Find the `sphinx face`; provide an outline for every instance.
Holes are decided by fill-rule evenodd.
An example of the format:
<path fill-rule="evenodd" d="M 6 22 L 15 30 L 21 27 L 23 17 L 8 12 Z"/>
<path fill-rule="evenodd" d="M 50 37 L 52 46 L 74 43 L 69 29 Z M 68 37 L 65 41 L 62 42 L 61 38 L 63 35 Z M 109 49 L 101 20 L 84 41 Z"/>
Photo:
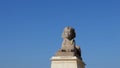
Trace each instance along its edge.
<path fill-rule="evenodd" d="M 65 29 L 64 33 L 64 37 L 68 39 L 71 38 L 72 34 L 72 33 L 71 29 Z"/>

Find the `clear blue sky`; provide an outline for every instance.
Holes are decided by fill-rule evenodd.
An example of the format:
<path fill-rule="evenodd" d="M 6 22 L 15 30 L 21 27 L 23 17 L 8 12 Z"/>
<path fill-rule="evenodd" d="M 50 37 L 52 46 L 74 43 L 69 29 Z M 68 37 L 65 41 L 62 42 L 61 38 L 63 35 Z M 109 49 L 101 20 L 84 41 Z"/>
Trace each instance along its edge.
<path fill-rule="evenodd" d="M 50 68 L 50 59 L 61 46 L 62 39 L 61 36 L 62 31 L 65 26 L 71 26 L 75 28 L 76 29 L 77 37 L 75 38 L 77 46 L 78 45 L 80 45 L 82 51 L 82 55 L 83 59 L 86 64 L 86 68 L 120 68 L 120 1 L 118 0 L 65 0 L 18 0 L 0 0 L 0 68 Z"/>

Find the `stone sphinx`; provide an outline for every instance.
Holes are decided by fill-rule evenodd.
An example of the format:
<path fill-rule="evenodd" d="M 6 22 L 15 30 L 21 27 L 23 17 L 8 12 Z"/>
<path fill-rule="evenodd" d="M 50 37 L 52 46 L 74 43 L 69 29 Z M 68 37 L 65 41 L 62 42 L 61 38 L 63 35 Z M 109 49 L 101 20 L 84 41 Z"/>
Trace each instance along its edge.
<path fill-rule="evenodd" d="M 76 34 L 74 28 L 70 27 L 65 27 L 63 32 L 62 35 L 63 40 L 61 48 L 56 54 L 55 56 L 76 56 L 80 58 L 82 61 L 81 55 L 81 51 L 79 46 L 76 46 L 74 38 L 76 37 Z"/>

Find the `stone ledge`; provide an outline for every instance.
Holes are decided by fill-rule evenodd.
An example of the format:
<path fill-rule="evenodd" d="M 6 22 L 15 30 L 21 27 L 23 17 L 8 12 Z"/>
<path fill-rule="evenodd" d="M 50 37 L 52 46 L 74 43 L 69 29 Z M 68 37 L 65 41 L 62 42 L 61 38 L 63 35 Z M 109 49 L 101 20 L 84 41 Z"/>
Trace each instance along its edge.
<path fill-rule="evenodd" d="M 81 62 L 84 62 L 82 60 L 75 56 L 53 56 L 51 59 L 51 61 L 67 61 L 65 60 L 69 61 L 73 60 Z"/>

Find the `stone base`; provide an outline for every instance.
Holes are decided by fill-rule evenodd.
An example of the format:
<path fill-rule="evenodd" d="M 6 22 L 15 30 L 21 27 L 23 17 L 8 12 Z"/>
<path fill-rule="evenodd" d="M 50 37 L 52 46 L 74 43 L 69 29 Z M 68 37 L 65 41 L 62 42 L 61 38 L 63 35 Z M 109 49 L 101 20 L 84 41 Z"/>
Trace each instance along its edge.
<path fill-rule="evenodd" d="M 83 61 L 75 56 L 55 56 L 51 58 L 51 68 L 85 68 L 85 65 Z"/>
<path fill-rule="evenodd" d="M 59 51 L 54 55 L 57 56 L 75 56 L 75 52 L 63 52 Z"/>

